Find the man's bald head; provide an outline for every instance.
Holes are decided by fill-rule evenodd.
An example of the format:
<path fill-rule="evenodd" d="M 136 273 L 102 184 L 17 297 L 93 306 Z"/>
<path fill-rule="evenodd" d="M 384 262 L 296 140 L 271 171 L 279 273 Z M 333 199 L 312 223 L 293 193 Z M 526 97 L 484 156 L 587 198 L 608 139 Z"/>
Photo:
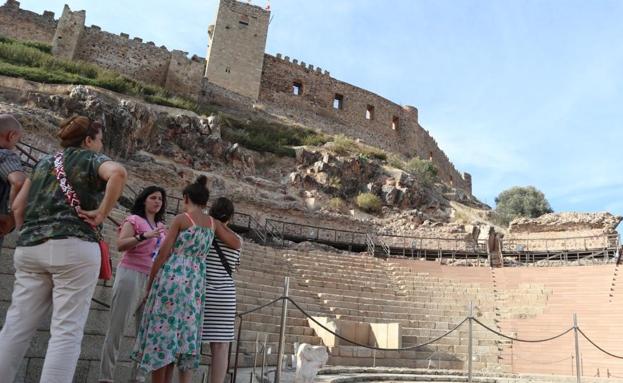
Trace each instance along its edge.
<path fill-rule="evenodd" d="M 16 118 L 9 114 L 0 114 L 0 134 L 4 134 L 11 131 L 21 132 L 22 128 L 21 124 L 19 122 Z"/>

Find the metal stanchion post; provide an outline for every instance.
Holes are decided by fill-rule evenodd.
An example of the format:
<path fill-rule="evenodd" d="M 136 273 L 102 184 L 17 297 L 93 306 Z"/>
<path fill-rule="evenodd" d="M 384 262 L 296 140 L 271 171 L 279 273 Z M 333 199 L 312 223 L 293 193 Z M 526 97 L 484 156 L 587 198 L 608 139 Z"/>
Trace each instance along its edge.
<path fill-rule="evenodd" d="M 468 349 L 468 383 L 472 383 L 472 376 L 473 344 L 473 302 L 470 301 L 469 312 L 469 319 L 468 326 L 469 330 Z"/>
<path fill-rule="evenodd" d="M 577 383 L 581 383 L 580 351 L 579 346 L 578 328 L 577 323 L 577 315 L 575 312 L 573 315 L 573 321 L 575 340 L 575 351 L 576 367 L 576 371 Z"/>
<path fill-rule="evenodd" d="M 287 316 L 287 308 L 288 302 L 285 298 L 282 303 L 282 308 L 281 323 L 278 350 L 277 368 L 275 374 L 274 383 L 279 383 L 280 381 L 283 361 L 284 350 L 285 336 Z M 285 277 L 284 284 L 284 290 L 283 297 L 288 297 L 289 293 L 289 277 Z"/>
<path fill-rule="evenodd" d="M 262 350 L 262 362 L 261 371 L 260 382 L 264 382 L 264 375 L 266 363 L 266 357 L 268 350 L 267 342 L 268 338 L 268 334 L 264 332 L 264 340 Z"/>
<path fill-rule="evenodd" d="M 239 352 L 240 346 L 240 341 L 241 333 L 243 322 L 243 317 L 239 315 L 239 324 L 236 342 L 236 349 L 234 365 L 234 369 L 231 380 L 231 383 L 235 383 L 236 382 L 238 367 Z"/>

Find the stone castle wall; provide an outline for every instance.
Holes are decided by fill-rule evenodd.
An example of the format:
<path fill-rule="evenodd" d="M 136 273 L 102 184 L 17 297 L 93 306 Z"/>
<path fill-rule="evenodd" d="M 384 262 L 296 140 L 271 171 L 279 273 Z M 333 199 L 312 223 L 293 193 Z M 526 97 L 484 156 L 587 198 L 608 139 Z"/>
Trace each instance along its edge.
<path fill-rule="evenodd" d="M 374 93 L 333 78 L 326 71 L 288 57 L 276 56 L 265 54 L 260 95 L 260 101 L 277 105 L 284 109 L 295 110 L 307 110 L 324 117 L 341 122 L 341 125 L 327 125 L 324 130 L 334 134 L 341 133 L 391 152 L 400 153 L 408 157 L 415 155 L 423 159 L 431 159 L 438 168 L 441 179 L 456 186 L 471 192 L 471 177 L 458 172 L 429 133 L 418 124 L 418 112 L 415 107 L 398 105 Z M 294 86 L 298 87 L 298 95 L 294 93 Z"/>
<path fill-rule="evenodd" d="M 0 7 L 0 35 L 15 39 L 34 41 L 51 44 L 54 35 L 57 27 L 57 22 L 54 17 L 54 13 L 46 10 L 42 15 L 29 11 L 20 9 L 20 3 L 13 0 L 8 0 L 4 5 Z"/>
<path fill-rule="evenodd" d="M 170 52 L 165 46 L 158 47 L 152 42 L 145 42 L 139 37 L 132 38 L 124 33 L 118 35 L 102 31 L 99 26 L 84 27 L 85 11 L 72 11 L 66 5 L 60 20 L 54 20 L 54 13 L 47 11 L 40 15 L 20 8 L 19 1 L 9 0 L 0 8 L 0 35 L 16 39 L 36 41 L 51 44 L 55 55 L 66 59 L 86 61 L 120 73 L 134 79 L 162 87 L 172 92 L 196 98 L 200 92 L 205 64 L 205 59 L 195 56 L 188 58 L 185 52 L 175 50 Z"/>
<path fill-rule="evenodd" d="M 342 134 L 359 139 L 368 144 L 409 157 L 414 155 L 434 162 L 443 181 L 471 193 L 471 175 L 459 173 L 430 134 L 419 125 L 417 108 L 399 105 L 371 92 L 331 77 L 328 72 L 295 60 L 264 54 L 269 12 L 259 7 L 232 0 L 222 0 L 216 25 L 210 28 L 210 60 L 195 56 L 188 58 L 185 52 L 169 49 L 123 33 L 119 35 L 106 32 L 97 26 L 84 27 L 85 11 L 71 11 L 66 5 L 60 19 L 55 21 L 53 13 L 47 11 L 42 15 L 20 9 L 18 1 L 8 0 L 0 9 L 0 35 L 22 40 L 32 40 L 51 44 L 55 55 L 68 59 L 90 62 L 143 82 L 163 87 L 172 92 L 204 102 L 213 102 L 231 107 L 238 101 L 243 102 L 240 106 L 250 108 L 256 99 L 270 108 L 286 110 L 288 115 L 296 120 L 305 121 L 311 113 L 318 122 L 310 125 L 332 134 Z M 222 44 L 238 42 L 249 49 L 232 49 Z M 293 95 L 293 84 L 300 86 L 300 95 Z"/>
<path fill-rule="evenodd" d="M 210 39 L 209 48 L 206 59 L 207 63 L 205 74 L 209 81 L 221 87 L 232 90 L 254 100 L 258 98 L 262 73 L 263 58 L 267 37 L 270 12 L 260 7 L 232 0 L 222 0 L 219 5 L 216 22 L 209 30 Z"/>

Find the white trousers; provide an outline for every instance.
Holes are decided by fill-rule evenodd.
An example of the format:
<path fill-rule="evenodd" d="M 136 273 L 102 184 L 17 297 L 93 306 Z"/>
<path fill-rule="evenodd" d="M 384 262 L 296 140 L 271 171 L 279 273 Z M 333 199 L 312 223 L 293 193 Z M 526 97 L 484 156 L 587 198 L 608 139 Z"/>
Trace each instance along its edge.
<path fill-rule="evenodd" d="M 98 278 L 101 259 L 99 244 L 75 238 L 49 240 L 40 245 L 16 248 L 14 255 L 15 279 L 11 305 L 8 310 L 4 326 L 0 332 L 0 370 L 3 382 L 13 382 L 19 366 L 29 346 L 31 339 L 42 321 L 51 310 L 50 338 L 41 375 L 40 382 L 51 383 L 71 383 L 79 357 L 84 328 L 89 311 L 90 303 Z"/>
<path fill-rule="evenodd" d="M 136 314 L 135 329 L 137 334 L 142 316 L 142 307 L 138 311 L 141 301 L 145 294 L 146 285 L 148 280 L 148 275 L 140 272 L 122 267 L 118 267 L 116 271 L 115 279 L 113 287 L 113 293 L 109 326 L 104 343 L 101 358 L 99 382 L 114 382 L 114 377 L 115 365 L 118 358 L 120 342 L 123 336 L 126 325 L 133 314 Z M 133 361 L 131 367 L 131 372 L 130 381 L 143 381 L 143 375 L 137 367 L 137 363 Z"/>

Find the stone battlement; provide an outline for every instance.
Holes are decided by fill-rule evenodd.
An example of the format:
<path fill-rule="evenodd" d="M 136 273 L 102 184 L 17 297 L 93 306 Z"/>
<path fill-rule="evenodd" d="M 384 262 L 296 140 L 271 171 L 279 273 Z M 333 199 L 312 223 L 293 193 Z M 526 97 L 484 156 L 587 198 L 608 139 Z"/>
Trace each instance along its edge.
<path fill-rule="evenodd" d="M 330 72 L 319 67 L 279 53 L 275 56 L 265 53 L 270 11 L 259 6 L 234 0 L 221 0 L 215 22 L 208 30 L 209 38 L 206 59 L 195 55 L 189 58 L 187 52 L 156 45 L 125 33 L 115 34 L 107 32 L 97 25 L 85 26 L 86 11 L 73 11 L 66 5 L 59 20 L 54 20 L 54 12 L 46 11 L 41 15 L 21 9 L 18 1 L 8 0 L 0 9 L 0 35 L 20 40 L 38 41 L 52 45 L 53 54 L 64 59 L 86 61 L 117 72 L 139 81 L 163 87 L 172 92 L 205 103 L 219 104 L 231 107 L 244 100 L 241 109 L 249 109 L 256 101 L 302 122 L 312 121 L 312 127 L 333 134 L 343 134 L 408 158 L 415 156 L 432 161 L 438 167 L 440 179 L 446 183 L 471 193 L 472 185 L 471 175 L 458 171 L 429 132 L 419 125 L 418 108 L 400 105 L 372 92 L 331 77 Z"/>

